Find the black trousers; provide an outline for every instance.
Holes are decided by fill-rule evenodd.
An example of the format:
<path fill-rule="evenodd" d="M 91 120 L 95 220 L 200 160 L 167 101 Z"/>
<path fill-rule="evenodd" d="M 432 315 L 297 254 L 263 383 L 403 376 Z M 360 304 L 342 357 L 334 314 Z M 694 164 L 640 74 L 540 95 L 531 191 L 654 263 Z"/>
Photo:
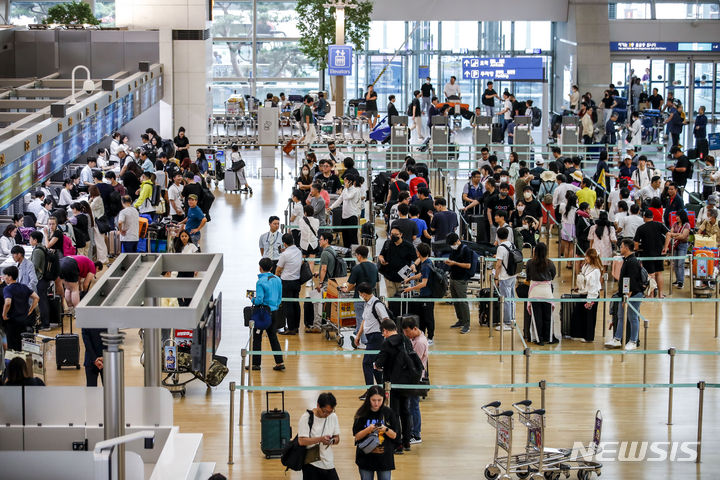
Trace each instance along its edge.
<path fill-rule="evenodd" d="M 550 336 L 552 320 L 552 305 L 547 302 L 532 302 L 532 307 L 538 333 L 540 340 L 544 342 L 550 342 Z"/>
<path fill-rule="evenodd" d="M 277 337 L 276 328 L 278 318 L 281 318 L 280 309 L 272 312 L 273 321 L 271 325 L 268 329 L 264 330 L 267 334 L 272 351 L 281 352 L 281 347 Z M 262 350 L 262 338 L 263 330 L 253 329 L 252 338 L 252 350 L 257 351 Z M 262 355 L 253 355 L 251 364 L 259 366 L 261 365 Z M 283 358 L 282 354 L 274 354 L 275 363 L 278 364 L 283 363 Z"/>
<path fill-rule="evenodd" d="M 571 319 L 570 332 L 570 336 L 574 338 L 583 338 L 589 342 L 594 342 L 598 303 L 596 300 L 590 310 L 585 307 L 585 303 L 579 302 L 574 304 L 574 307 Z"/>
<path fill-rule="evenodd" d="M 418 316 L 420 330 L 424 332 L 430 341 L 434 338 L 435 323 L 434 314 L 434 302 L 410 302 L 410 309 L 414 314 Z"/>
<path fill-rule="evenodd" d="M 12 350 L 20 352 L 21 350 L 22 333 L 27 332 L 27 323 L 25 319 L 21 321 L 16 321 L 11 318 L 9 321 L 5 321 L 2 323 L 7 339 L 7 344 L 8 350 Z"/>
<path fill-rule="evenodd" d="M 90 387 L 94 387 L 98 386 L 98 376 L 102 380 L 103 377 L 102 370 L 98 369 L 94 364 L 91 366 L 85 366 L 86 380 L 86 386 Z"/>
<path fill-rule="evenodd" d="M 342 229 L 342 233 L 343 245 L 346 248 L 351 248 L 351 245 L 358 244 L 357 235 L 357 228 L 349 229 Z M 358 217 L 356 216 L 346 218 L 342 218 L 341 223 L 342 226 L 347 226 L 358 225 Z"/>
<path fill-rule="evenodd" d="M 680 133 L 670 133 L 671 141 L 671 147 L 678 145 L 679 145 L 679 141 Z"/>
<path fill-rule="evenodd" d="M 401 422 L 401 432 L 398 432 L 401 436 L 403 446 L 408 446 L 410 442 L 412 422 L 409 407 L 409 399 L 407 393 L 401 390 L 393 390 L 390 396 L 390 407 L 398 416 Z"/>
<path fill-rule="evenodd" d="M 300 304 L 297 302 L 283 302 L 282 307 L 284 319 L 283 323 L 288 330 L 295 330 L 299 329 L 300 319 Z M 299 280 L 282 280 L 282 298 L 298 298 L 300 293 L 301 285 Z"/>
<path fill-rule="evenodd" d="M 36 291 L 39 297 L 38 307 L 40 314 L 41 326 L 44 328 L 49 326 L 49 311 L 48 288 L 48 281 L 45 279 L 40 279 L 37 283 Z"/>
<path fill-rule="evenodd" d="M 321 469 L 310 464 L 306 464 L 302 466 L 303 480 L 339 480 L 339 478 L 335 468 L 329 469 L 330 470 Z"/>

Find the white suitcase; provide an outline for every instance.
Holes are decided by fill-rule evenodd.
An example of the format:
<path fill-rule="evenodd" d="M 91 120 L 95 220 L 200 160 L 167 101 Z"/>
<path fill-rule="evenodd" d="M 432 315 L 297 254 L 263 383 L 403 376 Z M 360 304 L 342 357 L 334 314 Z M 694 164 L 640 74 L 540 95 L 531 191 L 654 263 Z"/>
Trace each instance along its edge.
<path fill-rule="evenodd" d="M 224 183 L 224 189 L 226 192 L 239 191 L 239 181 L 237 173 L 229 169 L 225 170 Z"/>

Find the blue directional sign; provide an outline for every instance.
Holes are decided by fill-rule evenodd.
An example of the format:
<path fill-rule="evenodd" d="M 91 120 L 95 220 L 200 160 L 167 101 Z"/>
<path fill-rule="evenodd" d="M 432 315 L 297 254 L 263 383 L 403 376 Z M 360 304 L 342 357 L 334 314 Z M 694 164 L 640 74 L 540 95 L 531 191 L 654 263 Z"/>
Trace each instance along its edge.
<path fill-rule="evenodd" d="M 329 52 L 328 71 L 330 76 L 348 76 L 352 75 L 352 64 L 353 50 L 352 46 L 344 45 L 329 45 Z"/>
<path fill-rule="evenodd" d="M 527 81 L 544 81 L 543 59 L 538 57 L 481 58 L 473 57 L 462 59 L 462 73 L 463 79 L 468 80 L 484 79 L 489 80 L 495 79 L 500 80 Z"/>

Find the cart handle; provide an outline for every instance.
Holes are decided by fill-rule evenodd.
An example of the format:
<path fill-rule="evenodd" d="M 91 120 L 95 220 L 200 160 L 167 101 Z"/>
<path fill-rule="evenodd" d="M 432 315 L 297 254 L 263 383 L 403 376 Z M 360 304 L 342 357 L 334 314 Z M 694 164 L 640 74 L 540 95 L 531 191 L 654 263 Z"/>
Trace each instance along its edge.
<path fill-rule="evenodd" d="M 529 407 L 532 403 L 532 401 L 528 399 L 527 399 L 511 404 L 514 406 L 522 405 L 526 407 Z"/>
<path fill-rule="evenodd" d="M 498 408 L 501 404 L 501 402 L 499 401 L 495 401 L 485 405 L 482 407 L 483 409 L 491 407 L 494 408 Z"/>
<path fill-rule="evenodd" d="M 545 415 L 546 412 L 545 409 L 538 409 L 532 411 L 526 412 L 527 415 L 531 415 L 535 414 L 540 415 Z"/>
<path fill-rule="evenodd" d="M 512 417 L 514 413 L 514 412 L 510 410 L 506 410 L 506 411 L 495 414 L 489 414 L 490 416 L 495 417 L 503 416 Z"/>

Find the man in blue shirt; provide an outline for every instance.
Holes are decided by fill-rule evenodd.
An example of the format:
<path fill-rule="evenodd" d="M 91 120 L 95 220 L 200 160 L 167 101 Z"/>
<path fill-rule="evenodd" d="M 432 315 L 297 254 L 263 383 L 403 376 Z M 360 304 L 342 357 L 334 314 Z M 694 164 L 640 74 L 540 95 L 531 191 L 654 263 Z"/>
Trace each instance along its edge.
<path fill-rule="evenodd" d="M 272 351 L 281 352 L 281 347 L 278 340 L 276 330 L 276 326 L 284 322 L 281 317 L 280 307 L 282 295 L 282 283 L 279 277 L 272 274 L 273 262 L 268 258 L 262 258 L 259 263 L 260 274 L 256 283 L 256 292 L 252 300 L 253 305 L 260 306 L 269 309 L 272 317 L 271 325 L 265 330 L 269 339 Z M 262 336 L 263 330 L 255 328 L 252 333 L 252 350 L 257 351 L 262 350 Z M 277 353 L 274 357 L 276 365 L 272 368 L 275 370 L 284 370 L 283 356 Z M 252 370 L 260 370 L 262 357 L 261 355 L 254 355 L 252 358 Z M 245 366 L 247 370 L 251 366 Z"/>
<path fill-rule="evenodd" d="M 200 231 L 206 223 L 207 219 L 202 211 L 198 206 L 198 197 L 194 194 L 190 194 L 188 197 L 188 210 L 187 217 L 178 224 L 185 224 L 185 229 L 188 233 L 192 242 L 199 245 L 201 235 Z"/>
<path fill-rule="evenodd" d="M 430 279 L 432 261 L 430 260 L 431 250 L 427 244 L 422 243 L 416 247 L 418 258 L 415 264 L 415 270 L 417 274 L 407 279 L 402 283 L 408 283 L 417 279 L 417 283 L 413 286 L 409 286 L 402 291 L 406 293 L 414 291 L 419 291 L 419 297 L 429 298 L 432 297 L 432 291 L 429 283 Z M 435 326 L 434 311 L 434 301 L 428 301 L 426 302 L 411 302 L 411 309 L 416 316 L 417 314 L 419 321 L 419 327 L 427 336 L 429 345 L 433 344 Z"/>
<path fill-rule="evenodd" d="M 429 211 L 428 213 L 432 219 L 430 223 L 430 232 L 434 235 L 433 248 L 436 256 L 440 256 L 449 249 L 446 244 L 446 238 L 449 233 L 455 231 L 458 226 L 457 213 L 447 210 L 447 203 L 445 199 L 441 197 L 436 197 L 434 201 L 435 212 Z"/>
<path fill-rule="evenodd" d="M 18 268 L 14 266 L 8 266 L 3 270 L 4 278 L 6 285 L 3 291 L 4 303 L 2 313 L 2 325 L 7 337 L 7 346 L 9 350 L 21 351 L 21 334 L 34 324 L 34 317 L 33 313 L 38 304 L 39 300 L 38 294 L 33 291 L 27 286 L 17 282 L 19 274 Z"/>
<path fill-rule="evenodd" d="M 667 126 L 667 132 L 671 138 L 671 148 L 675 146 L 679 145 L 679 138 L 682 131 L 683 122 L 682 117 L 675 105 L 672 98 L 668 95 L 666 107 L 669 115 L 665 122 Z"/>

